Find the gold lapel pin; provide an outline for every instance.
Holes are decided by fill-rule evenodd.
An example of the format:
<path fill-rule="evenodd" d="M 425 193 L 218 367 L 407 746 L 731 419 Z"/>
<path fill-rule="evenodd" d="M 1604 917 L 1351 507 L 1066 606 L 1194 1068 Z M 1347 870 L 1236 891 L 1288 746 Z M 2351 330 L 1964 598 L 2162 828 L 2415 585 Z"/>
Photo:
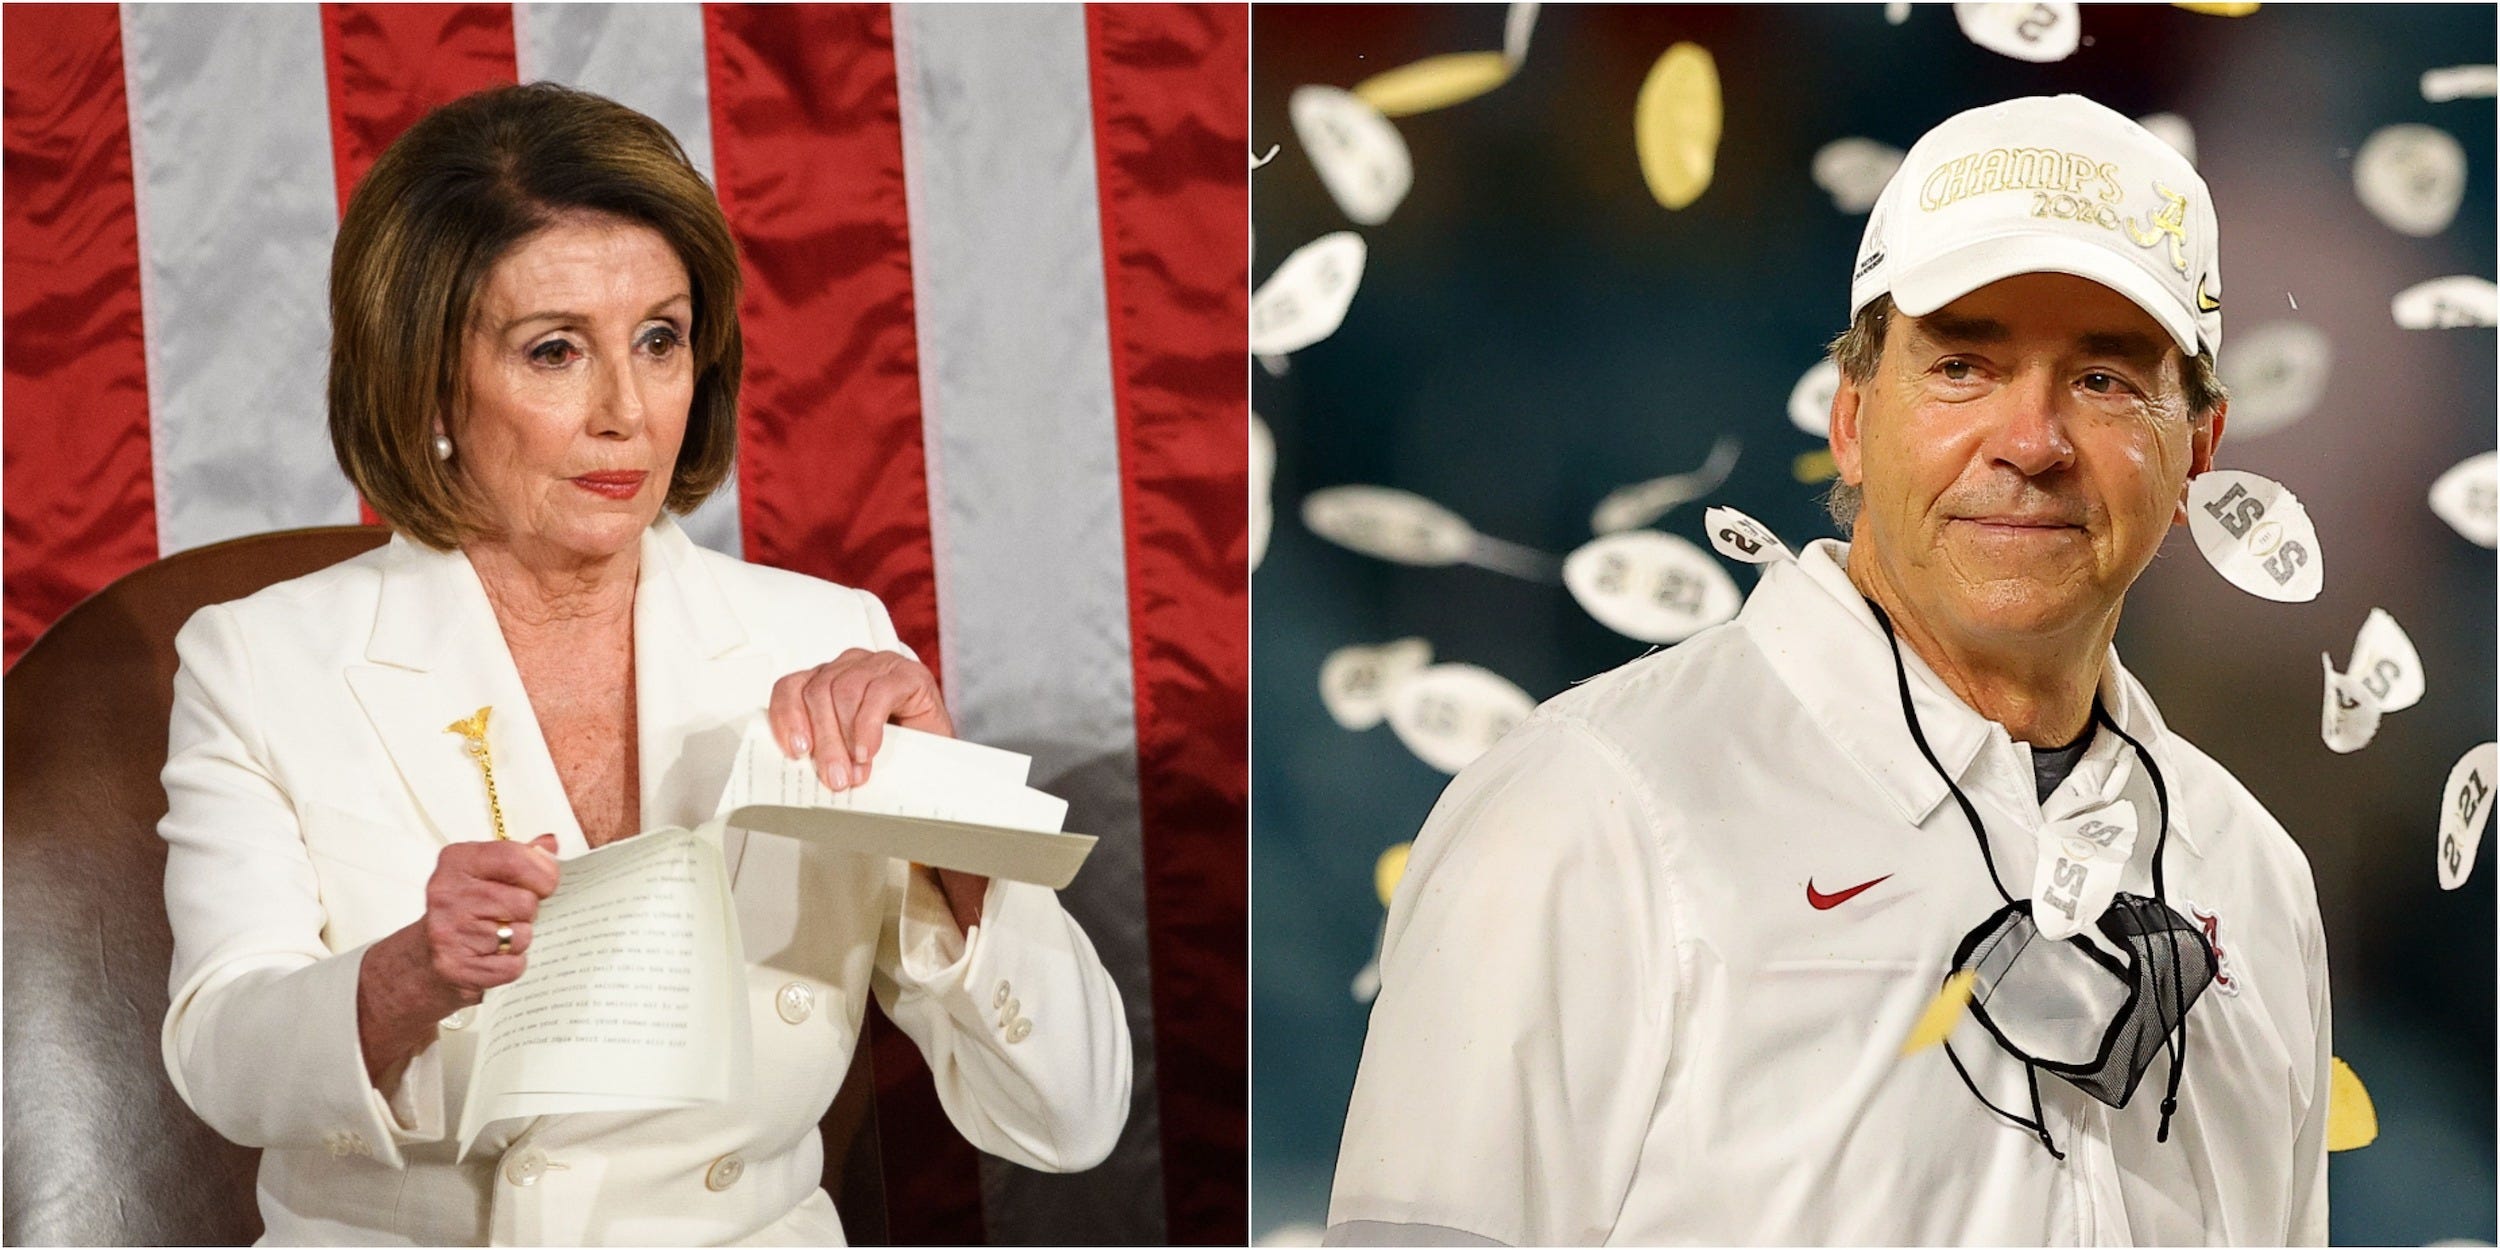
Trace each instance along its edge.
<path fill-rule="evenodd" d="M 467 752 L 476 759 L 483 774 L 495 835 L 498 840 L 509 840 L 493 777 L 490 751 L 487 740 L 487 727 L 491 706 L 480 708 L 471 716 L 446 727 L 446 732 L 458 734 L 464 738 Z"/>

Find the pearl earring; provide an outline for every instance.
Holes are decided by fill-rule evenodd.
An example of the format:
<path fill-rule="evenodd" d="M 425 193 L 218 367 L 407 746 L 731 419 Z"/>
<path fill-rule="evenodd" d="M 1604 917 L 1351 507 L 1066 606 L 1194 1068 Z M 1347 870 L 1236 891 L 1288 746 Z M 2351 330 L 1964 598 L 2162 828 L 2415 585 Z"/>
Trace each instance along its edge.
<path fill-rule="evenodd" d="M 439 460 L 448 462 L 453 456 L 454 448 L 452 443 L 446 434 L 437 433 L 433 438 L 432 442 L 434 452 Z"/>

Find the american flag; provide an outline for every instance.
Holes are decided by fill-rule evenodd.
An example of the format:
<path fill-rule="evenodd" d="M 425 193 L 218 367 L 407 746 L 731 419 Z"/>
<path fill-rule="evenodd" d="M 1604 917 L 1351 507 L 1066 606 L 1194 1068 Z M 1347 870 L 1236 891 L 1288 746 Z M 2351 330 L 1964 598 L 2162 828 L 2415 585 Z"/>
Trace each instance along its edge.
<path fill-rule="evenodd" d="M 880 1123 L 893 1234 L 902 1242 L 1237 1242 L 1245 1230 L 1245 986 L 1247 15 L 1246 6 L 525 4 L 9 5 L 5 11 L 6 651 L 10 663 L 65 609 L 119 575 L 166 554 L 256 532 L 359 520 L 359 502 L 332 460 L 324 417 L 327 266 L 342 204 L 387 143 L 430 107 L 488 85 L 547 79 L 605 94 L 664 122 L 715 185 L 745 260 L 746 369 L 737 480 L 686 523 L 704 545 L 874 591 L 941 678 L 965 736 L 1035 755 L 1035 782 L 1071 800 L 1070 825 L 1104 841 L 1067 899 L 1122 987 L 1137 1044 L 1137 1103 L 1113 1159 L 1080 1177 L 1043 1177 L 975 1156 L 948 1128 L 907 1039 L 879 1030 Z"/>

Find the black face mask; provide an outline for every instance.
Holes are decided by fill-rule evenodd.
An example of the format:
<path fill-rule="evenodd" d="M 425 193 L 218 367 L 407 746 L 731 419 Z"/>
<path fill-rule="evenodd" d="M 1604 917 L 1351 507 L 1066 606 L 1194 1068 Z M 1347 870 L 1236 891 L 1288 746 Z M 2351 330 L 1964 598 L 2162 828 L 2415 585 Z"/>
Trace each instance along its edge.
<path fill-rule="evenodd" d="M 2182 1077 L 2187 1013 L 2215 976 L 2215 959 L 2197 924 L 2167 905 L 2163 869 L 2168 821 L 2167 785 L 2149 752 L 2117 726 L 2095 698 L 2091 723 L 2108 729 L 2132 748 L 2149 775 L 2160 817 L 2151 864 L 2153 898 L 2118 892 L 2095 926 L 2107 947 L 2080 935 L 2060 941 L 2044 939 L 2033 919 L 2030 899 L 2015 899 L 1999 878 L 1980 816 L 1927 744 L 1912 704 L 1905 662 L 1887 615 L 1869 601 L 1891 645 L 1908 733 L 1968 819 L 1993 885 L 2006 903 L 1970 932 L 1956 949 L 1950 973 L 1973 972 L 1972 1013 L 2003 1049 L 2024 1064 L 2032 1106 L 2030 1119 L 1998 1107 L 1980 1092 L 1948 1040 L 1945 1053 L 1971 1093 L 1994 1113 L 2033 1133 L 2055 1158 L 2064 1158 L 2047 1131 L 2039 1097 L 2038 1074 L 2045 1069 L 2111 1107 L 2125 1107 L 2161 1049 L 2170 1048 L 2171 1065 L 2156 1140 L 2166 1141 Z"/>

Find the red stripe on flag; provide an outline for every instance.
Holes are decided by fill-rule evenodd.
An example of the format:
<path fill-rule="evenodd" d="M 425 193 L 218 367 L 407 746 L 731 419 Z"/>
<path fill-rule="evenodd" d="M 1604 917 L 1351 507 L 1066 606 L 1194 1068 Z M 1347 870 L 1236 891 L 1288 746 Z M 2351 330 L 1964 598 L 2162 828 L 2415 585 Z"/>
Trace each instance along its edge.
<path fill-rule="evenodd" d="M 333 169 L 342 216 L 356 185 L 393 140 L 430 110 L 466 94 L 518 81 L 511 4 L 420 4 L 336 3 L 322 5 L 325 67 L 328 85 Z M 377 516 L 360 500 L 360 515 L 364 524 L 378 524 Z"/>
<path fill-rule="evenodd" d="M 8 415 L 5 455 L 5 660 L 12 664 L 41 632 L 84 597 L 158 556 L 134 184 L 119 9 L 109 5 L 8 5 L 0 14 L 5 44 L 5 243 L 0 245 L 0 284 L 5 286 L 4 400 Z"/>
<path fill-rule="evenodd" d="M 716 187 L 742 254 L 746 280 L 739 313 L 746 344 L 740 431 L 740 504 L 746 558 L 871 590 L 886 602 L 901 636 L 934 670 L 939 652 L 900 122 L 890 11 L 886 6 L 714 5 L 705 6 Z M 948 1124 L 916 1047 L 879 1014 L 871 1025 L 890 1234 L 897 1244 L 979 1244 L 985 1241 L 975 1152 Z"/>
<path fill-rule="evenodd" d="M 1238 1244 L 1246 1226 L 1246 1077 L 1247 427 L 1247 10 L 1244 6 L 1088 5 L 1089 45 L 1115 400 L 1120 428 L 1147 911 L 1168 1237 L 1177 1244 Z"/>

